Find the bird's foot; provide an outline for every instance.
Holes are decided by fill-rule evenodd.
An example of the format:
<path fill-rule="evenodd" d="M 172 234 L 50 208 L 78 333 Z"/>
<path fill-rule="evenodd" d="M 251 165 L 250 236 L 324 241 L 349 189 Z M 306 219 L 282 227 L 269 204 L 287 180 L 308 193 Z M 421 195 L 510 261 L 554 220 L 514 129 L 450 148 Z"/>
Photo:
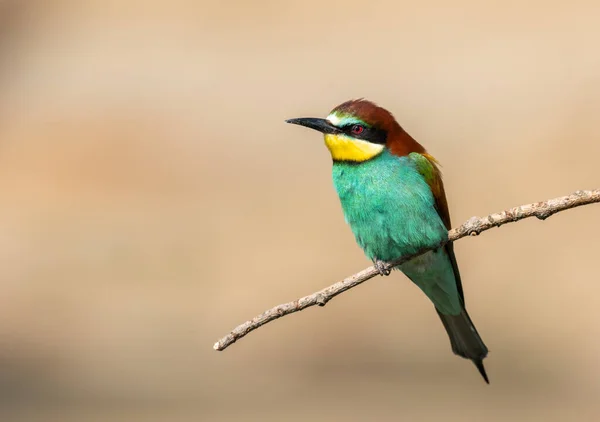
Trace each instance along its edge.
<path fill-rule="evenodd" d="M 377 259 L 375 259 L 374 264 L 375 267 L 381 276 L 387 276 L 391 273 L 392 267 L 388 262 Z"/>

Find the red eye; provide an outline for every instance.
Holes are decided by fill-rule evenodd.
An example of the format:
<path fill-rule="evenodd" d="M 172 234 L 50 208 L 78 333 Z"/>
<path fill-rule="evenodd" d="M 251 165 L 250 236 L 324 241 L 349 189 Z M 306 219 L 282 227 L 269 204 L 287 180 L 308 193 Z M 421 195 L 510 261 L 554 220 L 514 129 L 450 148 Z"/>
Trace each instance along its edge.
<path fill-rule="evenodd" d="M 357 135 L 361 134 L 364 130 L 364 127 L 360 125 L 357 124 L 352 126 L 351 131 L 353 134 Z"/>

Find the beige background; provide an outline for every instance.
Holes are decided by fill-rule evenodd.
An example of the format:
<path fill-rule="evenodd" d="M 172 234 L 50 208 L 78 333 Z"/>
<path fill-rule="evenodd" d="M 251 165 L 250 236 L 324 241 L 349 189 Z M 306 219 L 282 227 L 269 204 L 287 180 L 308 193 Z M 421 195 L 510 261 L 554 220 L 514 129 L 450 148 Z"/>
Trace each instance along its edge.
<path fill-rule="evenodd" d="M 486 361 L 492 384 L 486 387 L 470 363 L 452 356 L 441 324 L 425 297 L 400 274 L 374 280 L 334 300 L 326 308 L 309 310 L 264 327 L 221 354 L 211 350 L 215 339 L 265 308 L 317 290 L 368 265 L 345 224 L 331 183 L 330 158 L 318 134 L 284 124 L 286 117 L 324 116 L 335 104 L 362 95 L 392 110 L 402 125 L 442 162 L 454 224 L 512 206 L 600 186 L 598 110 L 600 106 L 599 1 L 408 2 L 304 1 L 6 1 L 0 8 L 0 420 L 151 421 L 381 421 L 472 420 L 591 421 L 600 419 L 600 291 L 598 267 L 600 205 L 565 212 L 544 222 L 526 221 L 456 243 L 470 312 L 492 353 Z"/>

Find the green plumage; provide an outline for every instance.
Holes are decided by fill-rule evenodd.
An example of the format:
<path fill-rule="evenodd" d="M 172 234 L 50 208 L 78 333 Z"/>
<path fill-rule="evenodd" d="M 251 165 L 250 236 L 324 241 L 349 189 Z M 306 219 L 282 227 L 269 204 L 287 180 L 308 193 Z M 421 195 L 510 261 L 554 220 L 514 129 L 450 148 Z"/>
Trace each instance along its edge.
<path fill-rule="evenodd" d="M 378 156 L 364 163 L 335 162 L 333 166 L 333 177 L 334 185 L 340 198 L 346 221 L 350 226 L 358 243 L 371 260 L 391 261 L 401 256 L 414 253 L 423 248 L 438 245 L 447 239 L 447 230 L 435 207 L 435 200 L 423 172 L 423 157 L 419 154 L 412 154 L 402 157 L 395 156 L 385 150 Z M 453 266 L 445 249 L 441 248 L 423 255 L 401 265 L 400 269 L 429 297 L 440 313 L 447 315 L 459 315 L 462 310 L 461 300 L 457 287 Z"/>

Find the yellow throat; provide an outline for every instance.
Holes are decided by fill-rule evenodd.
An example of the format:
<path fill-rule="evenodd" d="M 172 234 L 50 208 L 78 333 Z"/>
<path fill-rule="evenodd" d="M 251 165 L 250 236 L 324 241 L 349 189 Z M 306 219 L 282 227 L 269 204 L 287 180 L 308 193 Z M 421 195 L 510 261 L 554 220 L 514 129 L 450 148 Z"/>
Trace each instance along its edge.
<path fill-rule="evenodd" d="M 382 152 L 384 148 L 384 145 L 376 144 L 361 140 L 348 137 L 349 136 L 338 134 L 324 134 L 325 143 L 331 154 L 334 161 L 346 161 L 361 162 L 366 161 L 376 156 Z"/>

